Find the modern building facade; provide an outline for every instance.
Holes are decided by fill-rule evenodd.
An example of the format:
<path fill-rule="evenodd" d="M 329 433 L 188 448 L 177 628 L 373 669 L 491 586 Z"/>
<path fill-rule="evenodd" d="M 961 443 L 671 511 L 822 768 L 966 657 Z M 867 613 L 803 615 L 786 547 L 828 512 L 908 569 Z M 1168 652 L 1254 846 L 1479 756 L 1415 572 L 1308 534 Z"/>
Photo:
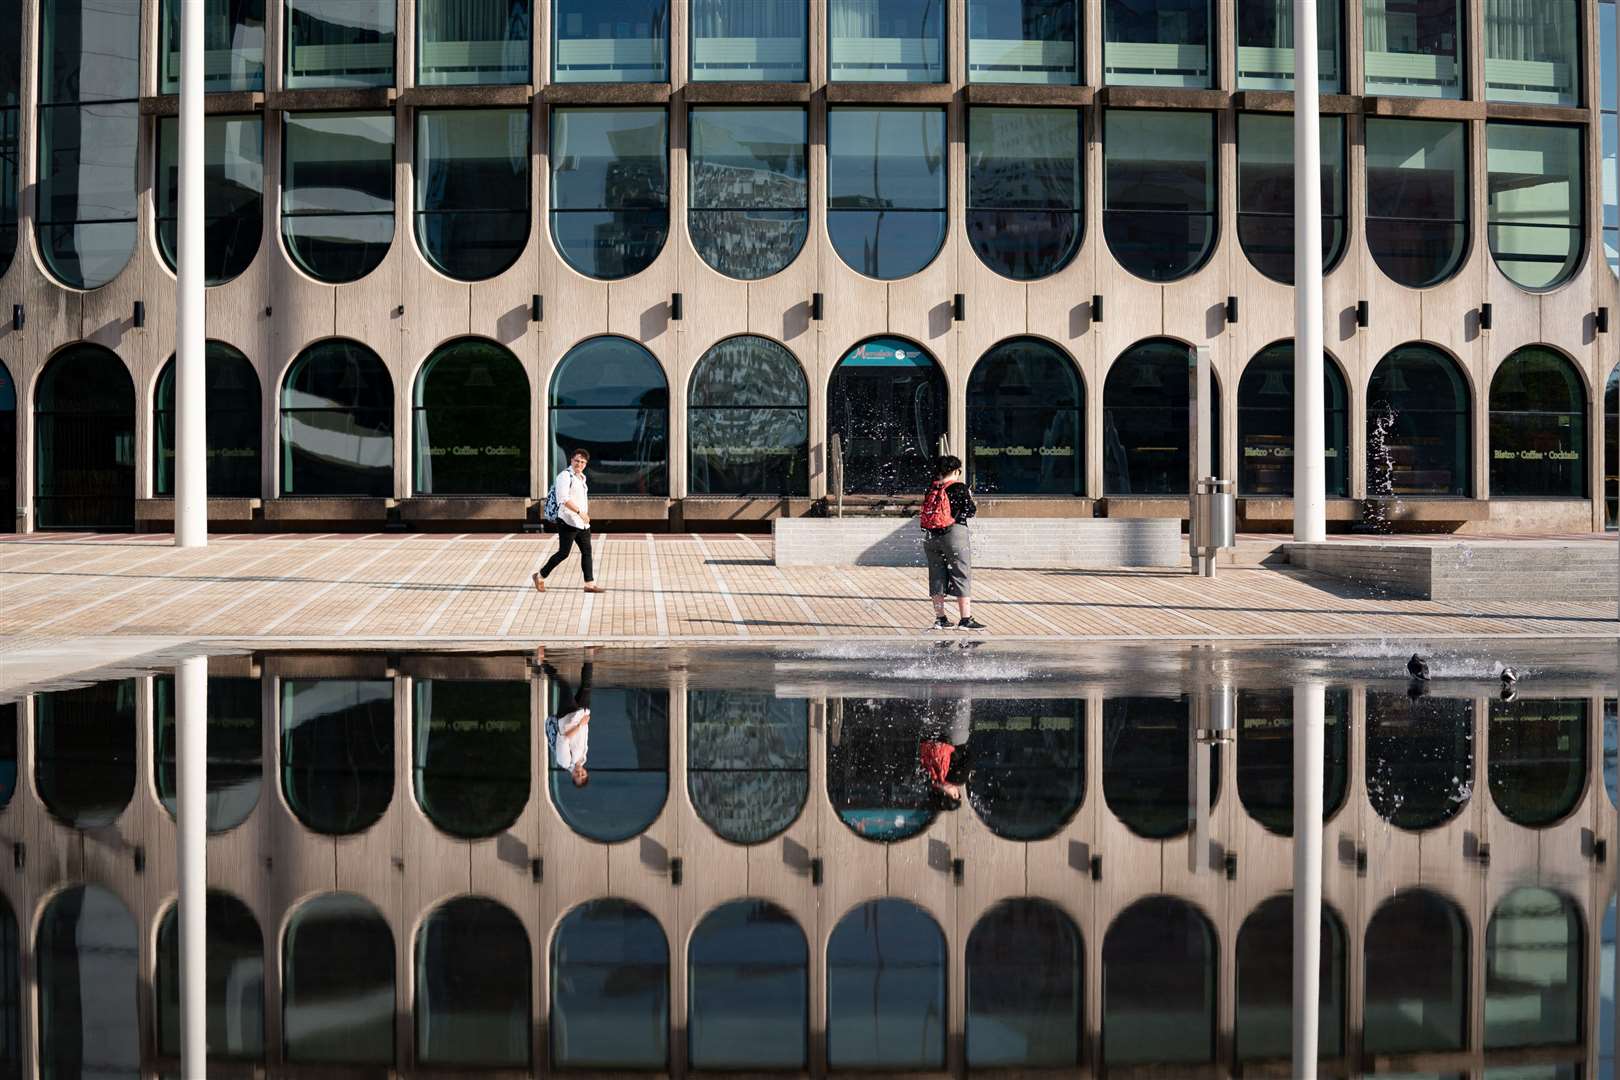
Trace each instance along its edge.
<path fill-rule="evenodd" d="M 1216 365 L 1216 454 L 1252 526 L 1290 520 L 1292 486 L 1292 23 L 1283 0 L 208 0 L 208 474 L 215 527 L 295 527 L 317 523 L 515 523 L 531 516 L 567 449 L 590 448 L 597 518 L 679 528 L 808 512 L 831 493 L 857 501 L 913 492 L 941 439 L 963 455 L 989 514 L 1185 516 L 1187 356 L 1207 345 Z M 1620 242 L 1616 5 L 1603 0 L 1322 0 L 1320 7 L 1329 519 L 1343 527 L 1370 515 L 1400 528 L 1584 531 L 1614 523 Z M 172 499 L 177 0 L 0 0 L 0 317 L 0 517 L 20 530 L 167 527 Z"/>

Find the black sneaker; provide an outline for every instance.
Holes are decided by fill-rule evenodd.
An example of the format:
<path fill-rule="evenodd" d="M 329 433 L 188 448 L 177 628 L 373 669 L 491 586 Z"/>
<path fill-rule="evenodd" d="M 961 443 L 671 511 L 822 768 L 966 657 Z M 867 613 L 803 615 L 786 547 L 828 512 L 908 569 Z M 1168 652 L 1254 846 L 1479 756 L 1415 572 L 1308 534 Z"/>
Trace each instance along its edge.
<path fill-rule="evenodd" d="M 948 630 L 953 628 L 949 619 L 944 614 L 936 617 L 933 625 L 933 629 L 938 630 Z"/>
<path fill-rule="evenodd" d="M 985 630 L 989 627 L 970 616 L 959 621 L 957 625 L 957 629 L 968 630 Z"/>

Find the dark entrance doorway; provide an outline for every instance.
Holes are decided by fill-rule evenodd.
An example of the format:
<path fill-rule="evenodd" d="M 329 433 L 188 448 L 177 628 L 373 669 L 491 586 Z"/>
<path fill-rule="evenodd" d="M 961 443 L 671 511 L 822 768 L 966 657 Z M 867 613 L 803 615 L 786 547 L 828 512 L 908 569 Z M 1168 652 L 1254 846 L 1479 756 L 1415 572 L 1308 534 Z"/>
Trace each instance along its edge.
<path fill-rule="evenodd" d="M 846 354 L 832 374 L 829 396 L 828 434 L 841 437 L 845 494 L 893 495 L 904 492 L 922 492 L 931 480 L 931 464 L 946 427 L 947 384 L 937 364 L 920 347 L 900 339 L 878 338 L 865 341 Z"/>
<path fill-rule="evenodd" d="M 123 362 L 113 352 L 95 345 L 76 345 L 62 351 L 45 367 L 35 394 L 36 526 L 42 530 L 128 530 L 134 527 L 135 453 L 135 399 L 133 383 Z"/>

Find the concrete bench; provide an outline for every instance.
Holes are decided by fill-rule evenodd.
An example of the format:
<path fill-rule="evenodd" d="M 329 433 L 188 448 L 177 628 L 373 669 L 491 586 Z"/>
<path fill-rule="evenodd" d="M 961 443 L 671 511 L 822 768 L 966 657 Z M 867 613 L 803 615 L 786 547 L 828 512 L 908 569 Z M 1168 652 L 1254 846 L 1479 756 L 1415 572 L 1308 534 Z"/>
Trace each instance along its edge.
<path fill-rule="evenodd" d="M 1015 519 L 977 519 L 971 525 L 974 566 L 983 569 L 1092 569 L 1126 567 L 1181 567 L 1187 562 L 1179 519 L 1142 520 L 1081 518 Z M 915 518 L 862 518 L 822 519 L 777 519 L 773 523 L 775 563 L 780 566 L 825 566 L 842 565 L 924 567 L 923 534 Z"/>

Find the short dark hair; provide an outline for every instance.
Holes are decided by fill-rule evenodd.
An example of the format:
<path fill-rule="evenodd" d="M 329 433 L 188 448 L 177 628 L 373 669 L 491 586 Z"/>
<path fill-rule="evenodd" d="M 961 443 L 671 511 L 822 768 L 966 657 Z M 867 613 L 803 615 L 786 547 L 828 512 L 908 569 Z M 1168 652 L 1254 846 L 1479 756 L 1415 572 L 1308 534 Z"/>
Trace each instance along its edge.
<path fill-rule="evenodd" d="M 583 457 L 588 463 L 591 455 L 588 449 L 582 447 L 573 449 L 569 456 L 570 461 L 575 457 Z"/>
<path fill-rule="evenodd" d="M 953 455 L 942 454 L 935 459 L 933 470 L 934 480 L 942 480 L 953 473 L 962 469 L 963 465 L 961 459 Z"/>

